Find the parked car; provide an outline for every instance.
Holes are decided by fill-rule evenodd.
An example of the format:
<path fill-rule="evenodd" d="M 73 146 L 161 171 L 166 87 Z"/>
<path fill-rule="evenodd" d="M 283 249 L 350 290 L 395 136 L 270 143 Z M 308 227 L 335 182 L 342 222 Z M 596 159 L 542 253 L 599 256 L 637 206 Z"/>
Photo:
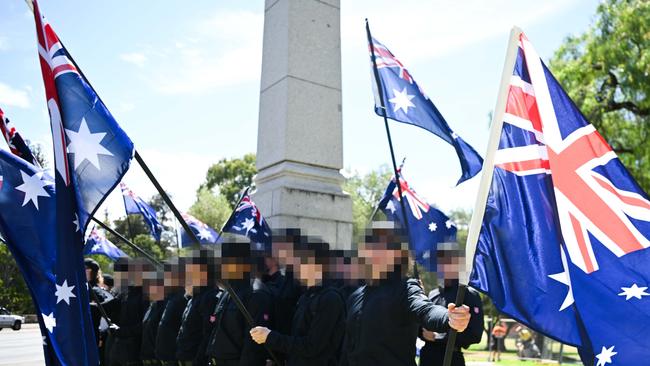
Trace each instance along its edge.
<path fill-rule="evenodd" d="M 20 330 L 22 325 L 25 321 L 25 318 L 21 316 L 11 314 L 5 307 L 0 307 L 0 331 L 4 328 L 11 328 L 15 331 Z"/>

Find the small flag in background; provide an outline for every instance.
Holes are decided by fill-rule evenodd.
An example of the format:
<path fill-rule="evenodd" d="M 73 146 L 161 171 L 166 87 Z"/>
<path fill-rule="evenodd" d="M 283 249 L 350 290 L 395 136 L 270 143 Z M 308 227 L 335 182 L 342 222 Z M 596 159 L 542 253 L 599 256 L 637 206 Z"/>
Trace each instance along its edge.
<path fill-rule="evenodd" d="M 120 183 L 120 187 L 122 192 L 125 208 L 127 214 L 140 214 L 149 228 L 152 235 L 157 241 L 160 241 L 162 230 L 162 226 L 158 220 L 156 215 L 156 211 L 141 198 L 138 196 L 123 183 Z"/>
<path fill-rule="evenodd" d="M 218 242 L 219 234 L 213 229 L 193 216 L 184 212 L 183 214 L 181 215 L 200 242 L 200 244 L 215 244 Z M 186 230 L 181 229 L 181 246 L 184 247 L 190 246 L 195 244 L 193 239 L 184 231 Z"/>
<path fill-rule="evenodd" d="M 121 250 L 117 246 L 107 239 L 104 233 L 95 227 L 93 227 L 86 241 L 84 248 L 83 255 L 101 254 L 109 258 L 114 261 L 122 257 L 128 257 L 128 255 Z"/>
<path fill-rule="evenodd" d="M 376 81 L 372 83 L 375 96 L 375 111 L 378 115 L 387 117 L 396 121 L 418 126 L 436 135 L 454 147 L 458 156 L 462 171 L 462 175 L 457 184 L 473 177 L 481 170 L 483 161 L 478 153 L 452 130 L 442 115 L 414 80 L 408 71 L 396 57 L 382 44 L 373 38 L 370 51 L 372 67 L 372 50 L 374 52 L 377 68 L 382 90 L 378 91 L 376 87 Z M 386 109 L 382 108 L 378 92 L 382 94 Z"/>
<path fill-rule="evenodd" d="M 439 210 L 431 206 L 412 189 L 404 179 L 400 177 L 400 182 L 406 210 L 409 235 L 409 247 L 413 252 L 416 261 L 430 271 L 435 273 L 437 264 L 436 249 L 438 243 L 447 242 L 455 242 L 457 229 L 452 220 Z M 398 222 L 404 228 L 404 220 L 401 208 L 399 193 L 395 179 L 392 178 L 379 204 L 379 208 L 384 212 L 389 219 Z"/>
<path fill-rule="evenodd" d="M 598 366 L 619 365 L 637 365 L 647 358 L 650 342 L 646 332 L 650 327 L 650 249 L 650 202 L 605 140 L 584 117 L 542 61 L 523 33 L 519 35 L 515 66 L 512 71 L 499 143 L 495 156 L 492 179 L 469 284 L 489 295 L 498 309 L 536 330 L 563 342 L 579 346 L 595 355 L 594 364 Z"/>
<path fill-rule="evenodd" d="M 246 190 L 243 197 L 229 220 L 223 225 L 223 231 L 246 236 L 255 244 L 257 250 L 263 250 L 269 248 L 272 240 L 272 234 L 269 226 L 259 210 Z"/>

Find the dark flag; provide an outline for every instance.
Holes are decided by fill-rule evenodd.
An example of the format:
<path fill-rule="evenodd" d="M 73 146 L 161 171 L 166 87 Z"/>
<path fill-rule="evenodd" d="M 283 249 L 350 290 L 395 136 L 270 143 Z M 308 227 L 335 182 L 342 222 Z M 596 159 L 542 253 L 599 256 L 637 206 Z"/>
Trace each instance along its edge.
<path fill-rule="evenodd" d="M 438 243 L 449 242 L 455 242 L 457 229 L 453 221 L 442 212 L 429 204 L 414 191 L 404 179 L 400 177 L 401 189 L 407 214 L 408 231 L 410 236 L 409 247 L 413 252 L 416 261 L 429 271 L 436 272 L 436 248 Z M 403 226 L 404 222 L 402 212 L 400 208 L 400 199 L 396 181 L 392 178 L 378 206 L 386 215 L 389 219 L 397 222 Z"/>
<path fill-rule="evenodd" d="M 36 1 L 33 1 L 39 56 L 53 135 L 56 197 L 55 216 L 52 235 L 58 249 L 53 257 L 57 286 L 72 286 L 79 291 L 74 298 L 64 302 L 57 300 L 49 314 L 44 314 L 44 335 L 49 338 L 59 362 L 68 365 L 98 365 L 98 357 L 90 311 L 82 252 L 84 243 L 82 234 L 86 229 L 88 222 L 103 200 L 118 183 L 129 167 L 134 150 L 133 144 L 111 115 L 74 63 L 52 28 L 41 15 Z"/>
<path fill-rule="evenodd" d="M 160 241 L 162 230 L 162 226 L 158 220 L 156 215 L 156 211 L 141 198 L 138 196 L 123 183 L 120 183 L 120 186 L 124 201 L 125 209 L 127 214 L 140 214 L 149 228 L 152 235 L 157 241 Z"/>
<path fill-rule="evenodd" d="M 422 128 L 438 136 L 454 147 L 458 156 L 462 171 L 462 175 L 457 184 L 473 177 L 481 170 L 483 161 L 478 153 L 450 128 L 443 116 L 414 80 L 402 63 L 382 44 L 373 38 L 371 47 L 374 52 L 378 75 L 381 83 L 383 99 L 387 104 L 385 109 L 382 108 L 377 90 L 376 83 L 372 83 L 375 96 L 375 111 L 378 115 L 387 117 L 396 121 L 414 125 Z"/>
<path fill-rule="evenodd" d="M 86 241 L 83 252 L 84 255 L 88 255 L 99 254 L 107 257 L 114 261 L 122 257 L 128 257 L 128 255 L 121 250 L 113 243 L 107 239 L 104 233 L 95 227 L 93 227 Z"/>
<path fill-rule="evenodd" d="M 243 197 L 236 208 L 233 214 L 223 227 L 223 231 L 246 236 L 253 242 L 257 250 L 262 250 L 270 247 L 272 236 L 271 230 L 269 226 L 259 210 L 246 191 Z"/>
<path fill-rule="evenodd" d="M 218 243 L 219 234 L 213 229 L 206 224 L 197 219 L 193 216 L 186 213 L 183 213 L 182 217 L 199 240 L 201 245 L 208 244 L 214 244 Z M 194 240 L 184 231 L 186 230 L 181 229 L 181 246 L 186 247 L 195 244 Z"/>
<path fill-rule="evenodd" d="M 31 163 L 36 166 L 41 166 L 35 158 L 31 150 L 21 136 L 13 126 L 13 125 L 5 115 L 2 109 L 0 109 L 0 129 L 12 153 Z"/>
<path fill-rule="evenodd" d="M 593 351 L 596 365 L 638 365 L 647 357 L 650 344 L 647 332 L 650 327 L 650 294 L 647 290 L 650 283 L 650 201 L 603 138 L 581 113 L 542 61 L 522 32 L 516 40 L 518 44 L 514 69 L 511 73 L 502 123 L 495 124 L 498 132 L 493 166 L 488 167 L 493 173 L 477 245 L 470 285 L 488 294 L 498 309 L 534 329 L 560 341 Z"/>

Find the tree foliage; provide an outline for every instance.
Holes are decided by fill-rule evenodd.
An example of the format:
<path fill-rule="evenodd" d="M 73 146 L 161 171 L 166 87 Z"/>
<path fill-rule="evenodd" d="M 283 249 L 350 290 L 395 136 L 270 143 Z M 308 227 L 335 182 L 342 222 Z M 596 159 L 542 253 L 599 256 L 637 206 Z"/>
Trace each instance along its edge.
<path fill-rule="evenodd" d="M 228 159 L 222 159 L 218 162 L 210 167 L 206 175 L 206 180 L 199 189 L 206 188 L 219 193 L 225 197 L 230 207 L 233 208 L 239 199 L 239 194 L 242 189 L 252 184 L 253 176 L 257 173 L 256 164 L 256 158 L 255 154 L 249 153 L 240 158 Z"/>
<path fill-rule="evenodd" d="M 345 180 L 343 188 L 350 195 L 352 202 L 353 224 L 353 238 L 359 239 L 363 235 L 371 217 L 373 211 L 381 198 L 392 175 L 392 171 L 385 165 L 366 174 L 362 174 L 355 172 Z"/>
<path fill-rule="evenodd" d="M 4 243 L 0 243 L 0 290 L 0 306 L 3 306 L 18 314 L 34 313 L 34 306 L 29 291 L 21 273 L 15 261 L 8 248 Z"/>
<path fill-rule="evenodd" d="M 643 0 L 605 0 L 598 6 L 595 21 L 585 33 L 579 35 L 568 37 L 557 51 L 549 64 L 554 74 L 590 122 L 600 131 L 641 186 L 647 193 L 650 189 L 650 146 L 647 142 L 650 132 L 650 2 Z"/>
<path fill-rule="evenodd" d="M 224 196 L 218 193 L 214 193 L 206 188 L 202 188 L 198 191 L 196 202 L 190 207 L 189 212 L 198 219 L 205 223 L 209 226 L 217 230 L 221 228 L 230 215 L 231 209 L 228 202 Z"/>

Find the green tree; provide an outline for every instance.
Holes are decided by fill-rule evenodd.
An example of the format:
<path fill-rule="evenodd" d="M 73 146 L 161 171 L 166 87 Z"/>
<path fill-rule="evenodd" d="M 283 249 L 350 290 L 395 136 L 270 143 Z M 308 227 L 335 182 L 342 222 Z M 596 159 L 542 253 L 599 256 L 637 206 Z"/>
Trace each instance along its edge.
<path fill-rule="evenodd" d="M 215 229 L 219 230 L 228 218 L 232 210 L 228 202 L 224 196 L 218 193 L 216 194 L 206 188 L 202 188 L 198 190 L 196 202 L 190 207 L 189 212 L 198 219 Z"/>
<path fill-rule="evenodd" d="M 225 197 L 230 207 L 233 208 L 239 199 L 239 194 L 242 189 L 252 184 L 252 178 L 257 172 L 255 164 L 256 160 L 255 154 L 249 153 L 240 158 L 228 159 L 222 159 L 218 162 L 210 167 L 206 175 L 206 181 L 201 185 L 200 189 L 205 188 L 219 193 Z"/>
<path fill-rule="evenodd" d="M 0 306 L 4 306 L 13 312 L 20 314 L 32 314 L 35 312 L 33 303 L 29 291 L 21 273 L 15 261 L 8 248 L 4 243 L 0 243 L 0 289 Z"/>
<path fill-rule="evenodd" d="M 650 2 L 646 0 L 606 0 L 598 6 L 595 21 L 584 34 L 568 37 L 556 52 L 550 63 L 552 71 L 586 117 L 601 132 L 640 185 L 647 193 L 650 189 L 650 146 L 647 142 L 650 131 Z"/>
<path fill-rule="evenodd" d="M 363 235 L 368 224 L 373 211 L 381 198 L 392 175 L 392 171 L 385 165 L 364 175 L 358 172 L 354 172 L 345 182 L 343 186 L 344 191 L 350 194 L 352 202 L 353 224 L 353 238 L 358 239 Z"/>

